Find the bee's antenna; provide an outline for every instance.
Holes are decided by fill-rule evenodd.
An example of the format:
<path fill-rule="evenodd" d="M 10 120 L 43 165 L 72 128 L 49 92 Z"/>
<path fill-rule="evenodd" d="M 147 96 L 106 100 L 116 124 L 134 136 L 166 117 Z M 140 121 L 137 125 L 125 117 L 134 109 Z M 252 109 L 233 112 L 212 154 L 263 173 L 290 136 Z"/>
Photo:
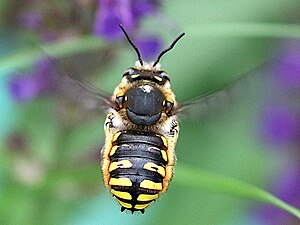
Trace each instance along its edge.
<path fill-rule="evenodd" d="M 136 51 L 138 58 L 139 63 L 140 61 L 141 66 L 143 66 L 143 62 L 141 58 L 141 55 L 138 49 L 133 43 L 129 37 L 126 31 L 122 25 L 123 24 L 119 24 L 119 26 L 123 32 L 126 37 L 128 41 L 134 49 Z"/>
<path fill-rule="evenodd" d="M 185 34 L 186 33 L 183 33 L 175 39 L 169 47 L 169 48 L 166 49 L 162 51 L 155 62 L 154 61 L 153 67 L 155 67 L 157 63 L 159 63 L 160 60 L 163 55 L 172 49 L 175 45 Z"/>

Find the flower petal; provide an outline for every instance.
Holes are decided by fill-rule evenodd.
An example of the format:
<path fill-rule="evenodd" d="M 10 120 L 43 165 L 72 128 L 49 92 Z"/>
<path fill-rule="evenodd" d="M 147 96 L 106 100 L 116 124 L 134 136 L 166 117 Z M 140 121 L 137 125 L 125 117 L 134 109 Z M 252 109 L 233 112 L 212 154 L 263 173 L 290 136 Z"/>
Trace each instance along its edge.
<path fill-rule="evenodd" d="M 293 88 L 300 88 L 300 42 L 290 42 L 289 43 L 285 45 L 276 62 L 275 63 L 273 70 L 279 87 L 288 88 L 288 89 Z"/>
<path fill-rule="evenodd" d="M 94 31 L 95 35 L 102 37 L 110 41 L 114 41 L 123 37 L 123 34 L 118 24 L 122 24 L 128 32 L 132 32 L 134 25 L 133 17 L 131 9 L 131 5 L 130 0 L 99 0 L 100 7 L 97 13 L 94 26 Z"/>
<path fill-rule="evenodd" d="M 11 94 L 14 99 L 19 102 L 26 102 L 31 100 L 36 97 L 39 93 L 39 86 L 37 81 L 34 76 L 29 75 L 25 76 L 23 75 L 19 75 L 21 76 L 17 76 L 12 79 L 9 85 Z"/>
<path fill-rule="evenodd" d="M 162 48 L 162 39 L 158 36 L 146 36 L 148 37 L 144 37 L 136 39 L 136 44 L 141 53 L 142 59 L 145 60 L 149 60 L 158 57 L 158 54 L 161 52 Z"/>
<path fill-rule="evenodd" d="M 297 137 L 299 137 L 300 125 L 300 118 L 295 111 L 283 105 L 269 106 L 265 108 L 262 124 L 262 134 L 265 139 L 270 143 L 275 144 L 285 145 L 286 144 L 290 144 L 297 140 Z"/>
<path fill-rule="evenodd" d="M 132 7 L 132 11 L 135 18 L 140 18 L 144 16 L 147 16 L 155 13 L 158 9 L 160 1 L 156 0 L 133 0 Z"/>

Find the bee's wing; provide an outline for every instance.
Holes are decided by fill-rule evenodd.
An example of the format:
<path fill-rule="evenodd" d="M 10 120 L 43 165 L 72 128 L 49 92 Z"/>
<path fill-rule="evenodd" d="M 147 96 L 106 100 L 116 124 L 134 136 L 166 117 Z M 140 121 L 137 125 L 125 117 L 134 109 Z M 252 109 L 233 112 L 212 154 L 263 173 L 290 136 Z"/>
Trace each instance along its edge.
<path fill-rule="evenodd" d="M 95 86 L 88 82 L 75 75 L 69 74 L 65 74 L 59 78 L 60 82 L 58 86 L 58 93 L 62 94 L 70 100 L 76 102 L 80 104 L 84 110 L 105 113 L 107 108 L 112 107 L 111 99 L 109 95 L 103 91 L 95 87 Z"/>
<path fill-rule="evenodd" d="M 201 119 L 208 115 L 212 114 L 225 107 L 234 105 L 238 99 L 249 94 L 249 91 L 255 87 L 253 86 L 259 84 L 263 84 L 266 77 L 267 73 L 265 69 L 266 63 L 254 69 L 247 73 L 240 76 L 240 78 L 224 87 L 212 91 L 188 101 L 177 104 L 179 105 L 177 111 L 178 115 L 185 115 L 190 118 L 194 118 Z M 257 85 L 255 88 L 258 88 Z"/>
<path fill-rule="evenodd" d="M 108 108 L 113 106 L 110 95 L 94 86 L 94 85 L 82 78 L 77 74 L 85 74 L 92 73 L 92 71 L 95 71 L 99 62 L 97 61 L 99 56 L 97 51 L 71 56 L 65 57 L 61 57 L 57 58 L 49 53 L 40 45 L 34 43 L 33 45 L 38 48 L 44 53 L 42 58 L 51 61 L 51 63 L 54 68 L 56 74 L 55 79 L 56 86 L 59 97 L 66 98 L 72 102 L 75 102 L 80 105 L 83 110 L 104 114 Z"/>

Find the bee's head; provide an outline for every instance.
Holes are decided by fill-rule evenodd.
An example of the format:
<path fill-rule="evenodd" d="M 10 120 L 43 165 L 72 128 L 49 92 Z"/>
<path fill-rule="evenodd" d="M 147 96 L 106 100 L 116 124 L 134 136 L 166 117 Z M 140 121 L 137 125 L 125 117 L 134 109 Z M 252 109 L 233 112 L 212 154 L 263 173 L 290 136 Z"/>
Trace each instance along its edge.
<path fill-rule="evenodd" d="M 138 59 L 134 67 L 127 69 L 123 75 L 124 83 L 129 85 L 129 89 L 118 91 L 116 93 L 115 101 L 118 108 L 125 108 L 128 119 L 133 123 L 137 125 L 144 125 L 148 126 L 153 125 L 160 119 L 163 113 L 170 116 L 174 107 L 175 101 L 173 91 L 170 95 L 170 80 L 166 72 L 162 71 L 160 68 L 159 60 L 164 54 L 173 48 L 176 43 L 184 34 L 182 34 L 172 43 L 170 47 L 161 52 L 156 61 L 149 63 L 142 61 L 139 50 L 137 48 L 131 41 L 124 28 L 120 24 L 120 27 L 124 33 L 127 39 L 137 53 Z M 164 90 L 169 90 L 168 93 Z"/>
<path fill-rule="evenodd" d="M 126 102 L 126 112 L 127 116 L 131 122 L 137 125 L 147 125 L 147 126 L 155 124 L 160 118 L 164 109 L 164 103 L 166 98 L 162 92 L 156 87 L 152 85 L 147 83 L 140 83 L 142 84 L 128 89 L 125 94 Z"/>
<path fill-rule="evenodd" d="M 119 94 L 116 100 L 118 108 L 122 108 L 126 109 L 126 113 L 129 120 L 133 123 L 137 125 L 153 125 L 160 119 L 162 114 L 164 113 L 168 116 L 170 116 L 172 112 L 170 111 L 173 109 L 175 100 L 174 101 L 174 96 L 169 94 L 170 91 L 166 94 L 166 90 L 170 90 L 169 77 L 164 71 L 156 70 L 146 67 L 148 64 L 145 63 L 142 67 L 132 67 L 125 71 L 122 84 L 127 87 L 120 92 L 116 92 Z"/>

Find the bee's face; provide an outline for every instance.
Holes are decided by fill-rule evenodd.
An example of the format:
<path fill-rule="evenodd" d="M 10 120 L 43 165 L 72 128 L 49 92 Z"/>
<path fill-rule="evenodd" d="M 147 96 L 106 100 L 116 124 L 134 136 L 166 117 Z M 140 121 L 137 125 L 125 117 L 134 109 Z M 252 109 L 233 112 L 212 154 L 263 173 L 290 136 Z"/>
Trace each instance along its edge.
<path fill-rule="evenodd" d="M 156 87 L 146 83 L 145 84 L 141 84 L 135 87 L 130 88 L 125 94 L 127 100 L 126 103 L 126 111 L 127 115 L 131 122 L 138 125 L 152 125 L 156 123 L 160 118 L 163 111 L 163 102 L 165 101 L 165 97 L 161 91 Z"/>

